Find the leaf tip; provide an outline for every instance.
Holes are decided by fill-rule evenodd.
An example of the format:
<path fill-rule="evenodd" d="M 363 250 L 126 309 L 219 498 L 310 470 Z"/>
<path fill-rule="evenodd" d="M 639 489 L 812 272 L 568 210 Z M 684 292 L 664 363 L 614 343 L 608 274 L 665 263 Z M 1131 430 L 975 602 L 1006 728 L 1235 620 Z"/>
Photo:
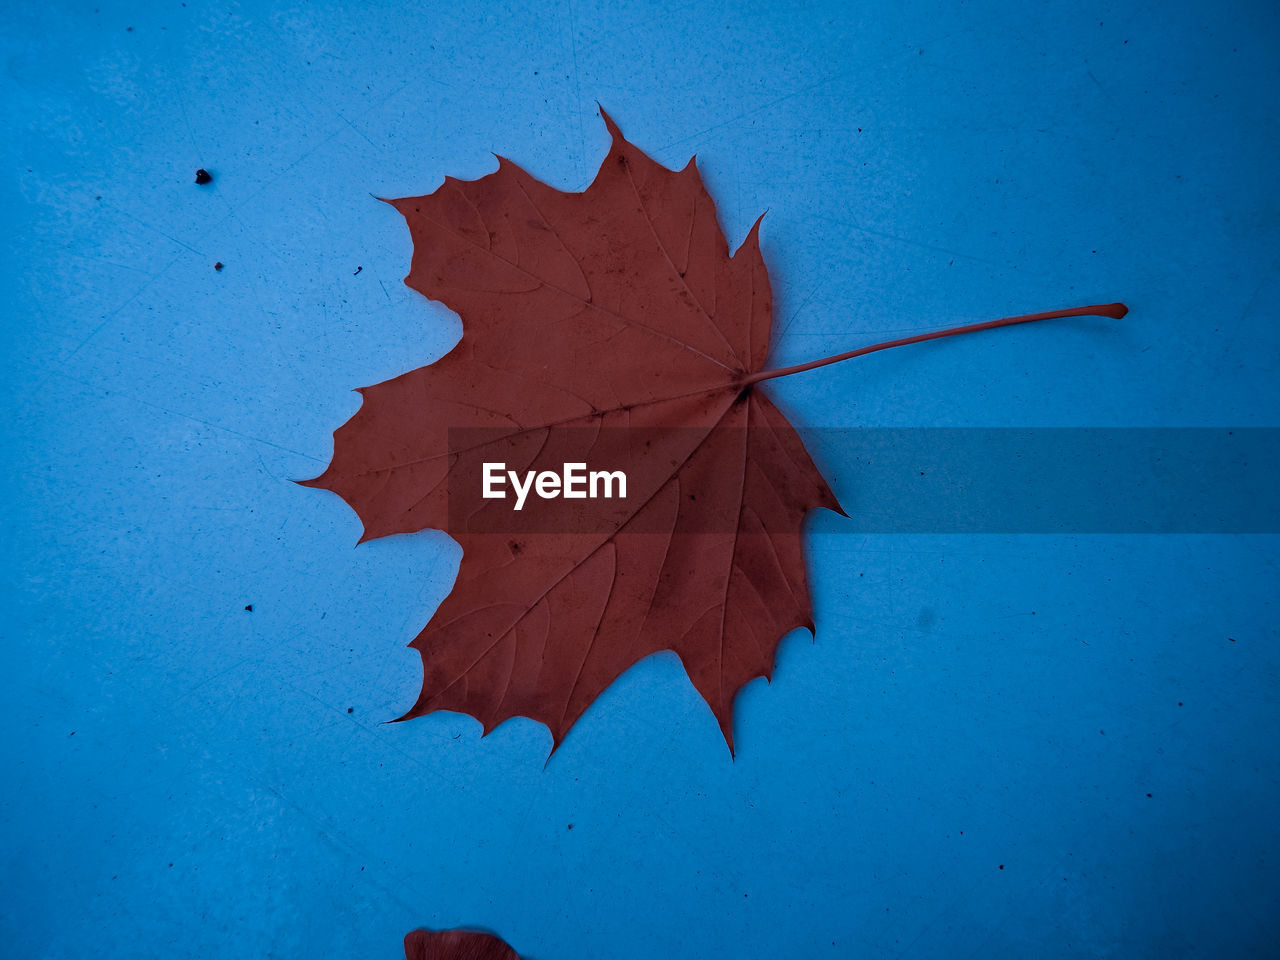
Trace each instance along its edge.
<path fill-rule="evenodd" d="M 820 506 L 829 510 L 846 519 L 849 519 L 849 515 L 829 488 L 825 491 L 827 495 Z"/>
<path fill-rule="evenodd" d="M 601 104 L 597 101 L 597 107 L 604 122 L 614 141 L 617 142 L 624 140 L 621 130 L 613 119 L 605 110 Z"/>
<path fill-rule="evenodd" d="M 564 731 L 550 730 L 552 744 L 544 764 L 543 770 L 545 771 L 551 760 L 562 744 L 564 740 L 565 733 Z"/>
<path fill-rule="evenodd" d="M 736 752 L 733 734 L 733 721 L 731 709 L 724 717 L 719 716 L 719 711 L 714 711 L 717 721 L 730 754 L 731 762 L 736 758 Z"/>
<path fill-rule="evenodd" d="M 747 234 L 738 248 L 733 254 L 734 259 L 745 252 L 754 254 L 759 251 L 760 246 L 759 235 L 759 228 L 768 210 L 760 214 L 749 229 Z"/>

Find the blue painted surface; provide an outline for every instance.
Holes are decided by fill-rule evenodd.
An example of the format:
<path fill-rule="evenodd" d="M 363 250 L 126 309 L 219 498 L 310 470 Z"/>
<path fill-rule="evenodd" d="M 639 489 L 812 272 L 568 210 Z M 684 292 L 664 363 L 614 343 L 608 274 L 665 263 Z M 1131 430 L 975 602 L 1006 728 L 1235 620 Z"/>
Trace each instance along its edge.
<path fill-rule="evenodd" d="M 370 198 L 429 192 L 447 175 L 478 177 L 502 154 L 566 190 L 584 187 L 607 146 L 597 98 L 638 146 L 672 166 L 696 153 L 732 245 L 765 208 L 764 249 L 777 296 L 775 361 L 789 364 L 935 326 L 1119 298 L 1134 310 L 1125 321 L 1060 321 L 894 351 L 774 383 L 772 393 L 805 426 L 1277 426 L 1277 16 L 1270 4 L 718 4 L 605 6 L 577 0 L 510 13 L 479 4 L 190 3 L 6 5 L 3 35 L 4 429 L 3 855 L 0 937 L 12 957 L 398 957 L 400 937 L 415 925 L 490 927 L 535 960 L 599 957 L 1265 956 L 1278 940 L 1276 537 L 851 535 L 833 515 L 814 516 L 808 549 L 819 633 L 783 642 L 774 683 L 754 682 L 738 699 L 736 763 L 672 655 L 642 662 L 599 699 L 546 768 L 546 729 L 516 719 L 482 740 L 476 722 L 451 714 L 380 727 L 414 700 L 418 657 L 405 647 L 450 587 L 460 551 L 441 533 L 401 536 L 354 547 L 359 522 L 338 499 L 287 482 L 319 472 L 357 399 L 351 391 L 435 359 L 460 335 L 457 318 L 402 286 L 411 245 L 396 211 Z M 817 449 L 841 496 L 857 495 L 841 450 Z"/>

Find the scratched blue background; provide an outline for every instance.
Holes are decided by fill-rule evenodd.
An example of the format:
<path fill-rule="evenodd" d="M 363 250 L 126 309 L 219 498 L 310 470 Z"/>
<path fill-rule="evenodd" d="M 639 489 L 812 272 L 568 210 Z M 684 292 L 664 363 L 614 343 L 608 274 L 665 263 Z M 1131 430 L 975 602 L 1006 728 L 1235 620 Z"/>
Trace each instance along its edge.
<path fill-rule="evenodd" d="M 607 957 L 1268 956 L 1278 942 L 1277 537 L 853 535 L 831 514 L 812 519 L 809 556 L 819 633 L 783 642 L 774 683 L 754 682 L 738 699 L 736 763 L 673 655 L 642 662 L 598 700 L 547 767 L 546 729 L 516 719 L 482 740 L 476 722 L 454 714 L 380 727 L 414 700 L 420 664 L 406 645 L 451 586 L 460 551 L 439 532 L 355 545 L 359 522 L 337 498 L 287 482 L 319 471 L 360 387 L 433 360 L 460 336 L 458 318 L 403 287 L 410 242 L 399 215 L 371 197 L 430 192 L 444 176 L 479 177 L 501 152 L 561 188 L 583 188 L 607 149 L 594 101 L 605 103 L 633 142 L 671 166 L 695 152 L 733 246 L 766 208 L 763 243 L 777 295 L 774 362 L 792 363 L 932 327 L 1073 304 L 1126 299 L 1130 318 L 1055 322 L 883 353 L 770 386 L 795 421 L 810 426 L 1278 426 L 1277 12 L 1271 3 L 666 4 L 538 3 L 521 13 L 475 3 L 4 3 L 2 39 L 3 392 L 4 702 L 0 940 L 11 957 L 399 957 L 402 934 L 417 925 L 490 927 L 534 960 Z M 858 494 L 854 451 L 814 450 L 842 497 Z"/>

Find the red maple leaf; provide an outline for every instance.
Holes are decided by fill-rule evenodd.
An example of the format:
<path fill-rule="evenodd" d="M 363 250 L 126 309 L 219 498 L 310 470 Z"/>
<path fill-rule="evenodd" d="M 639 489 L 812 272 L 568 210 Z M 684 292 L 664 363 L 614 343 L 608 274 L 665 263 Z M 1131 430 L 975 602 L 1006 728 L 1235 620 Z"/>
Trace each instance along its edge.
<path fill-rule="evenodd" d="M 404 939 L 405 960 L 520 960 L 514 949 L 498 937 L 487 933 L 456 929 L 432 931 L 423 927 L 410 932 Z"/>
<path fill-rule="evenodd" d="M 304 483 L 336 492 L 359 514 L 366 539 L 432 528 L 447 530 L 464 551 L 454 588 L 412 644 L 422 656 L 424 677 L 420 698 L 400 720 L 442 709 L 470 713 L 488 730 L 516 714 L 545 723 L 556 745 L 596 697 L 632 664 L 657 651 L 672 649 L 711 708 L 732 751 L 732 703 L 740 687 L 757 676 L 770 677 L 777 643 L 791 628 L 814 627 L 802 558 L 801 523 L 812 508 L 841 509 L 792 427 L 758 385 L 762 381 L 896 345 L 1051 316 L 1124 313 L 1121 304 L 1015 317 L 881 344 L 782 370 L 767 370 L 772 298 L 755 225 L 732 257 L 694 162 L 671 172 L 631 145 L 603 112 L 613 143 L 594 181 L 582 194 L 557 191 L 500 157 L 498 171 L 471 182 L 449 178 L 431 195 L 391 201 L 409 223 L 414 249 L 407 285 L 455 310 L 463 320 L 464 337 L 444 359 L 360 391 L 364 405 L 335 435 L 333 461 L 321 476 Z M 576 503 L 538 521 L 512 512 L 512 501 L 481 498 L 481 461 L 536 468 L 606 458 L 626 474 L 627 497 Z"/>

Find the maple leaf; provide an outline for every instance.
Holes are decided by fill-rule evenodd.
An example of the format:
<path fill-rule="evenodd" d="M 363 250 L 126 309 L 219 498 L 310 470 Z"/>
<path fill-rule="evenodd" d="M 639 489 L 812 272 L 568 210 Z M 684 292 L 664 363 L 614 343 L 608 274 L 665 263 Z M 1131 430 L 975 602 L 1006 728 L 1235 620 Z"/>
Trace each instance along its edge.
<path fill-rule="evenodd" d="M 456 929 L 434 931 L 420 927 L 406 935 L 404 941 L 406 960 L 520 960 L 514 949 L 498 937 L 492 934 Z"/>
<path fill-rule="evenodd" d="M 456 310 L 463 322 L 463 338 L 442 360 L 362 390 L 363 407 L 334 434 L 334 458 L 321 476 L 303 483 L 336 492 L 358 513 L 367 539 L 431 528 L 447 530 L 464 550 L 454 588 L 413 642 L 425 667 L 421 694 L 401 720 L 443 709 L 471 714 L 489 731 L 511 716 L 527 716 L 548 726 L 555 746 L 596 697 L 632 664 L 658 651 L 673 650 L 712 711 L 732 752 L 732 700 L 746 682 L 771 675 L 777 643 L 792 628 L 814 628 L 802 554 L 801 526 L 810 509 L 841 509 L 791 425 L 759 386 L 763 381 L 904 343 L 1053 316 L 1124 313 L 1120 304 L 1017 317 L 898 340 L 779 370 L 767 370 L 772 297 L 755 224 L 732 256 L 694 161 L 678 172 L 661 166 L 624 139 L 616 124 L 601 111 L 613 142 L 592 184 L 582 193 L 559 192 L 500 156 L 498 171 L 471 182 L 448 177 L 433 194 L 389 201 L 404 215 L 414 243 L 408 286 Z M 486 459 L 538 467 L 602 455 L 625 465 L 627 497 L 575 505 L 554 523 L 515 525 L 510 501 L 481 498 L 477 470 Z"/>

